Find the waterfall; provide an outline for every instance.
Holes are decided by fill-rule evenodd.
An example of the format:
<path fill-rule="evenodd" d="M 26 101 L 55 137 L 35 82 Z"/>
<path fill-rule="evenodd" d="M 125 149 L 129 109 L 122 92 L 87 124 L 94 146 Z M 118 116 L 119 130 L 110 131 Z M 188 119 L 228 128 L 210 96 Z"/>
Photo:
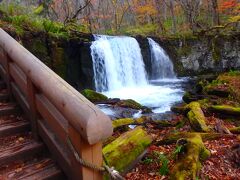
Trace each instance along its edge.
<path fill-rule="evenodd" d="M 147 81 L 145 69 L 141 52 L 139 45 L 135 38 L 122 36 L 122 37 L 119 36 L 115 37 L 113 36 L 95 35 L 95 40 L 92 44 L 90 48 L 91 48 L 91 54 L 93 62 L 94 76 L 96 90 L 101 92 L 106 91 L 117 90 L 126 87 L 134 87 L 148 85 Z"/>
<path fill-rule="evenodd" d="M 154 80 L 155 79 L 171 78 L 175 78 L 176 77 L 173 69 L 173 65 L 169 57 L 161 46 L 152 39 L 150 38 L 148 38 L 151 54 L 151 59 L 152 69 L 150 77 Z"/>

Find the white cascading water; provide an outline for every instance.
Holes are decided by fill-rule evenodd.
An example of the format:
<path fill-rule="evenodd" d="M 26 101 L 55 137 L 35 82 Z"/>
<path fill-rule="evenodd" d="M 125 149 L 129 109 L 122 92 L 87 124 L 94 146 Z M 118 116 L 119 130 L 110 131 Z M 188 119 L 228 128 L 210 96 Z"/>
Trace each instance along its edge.
<path fill-rule="evenodd" d="M 150 46 L 151 56 L 152 71 L 151 72 L 151 79 L 155 80 L 157 79 L 172 78 L 176 78 L 173 67 L 173 64 L 169 57 L 161 46 L 151 38 L 148 38 L 149 46 Z"/>
<path fill-rule="evenodd" d="M 129 37 L 117 37 L 100 35 L 96 35 L 94 41 L 91 46 L 91 56 L 92 54 L 95 82 L 96 90 L 101 92 L 104 91 L 111 91 L 120 89 L 126 87 L 137 87 L 147 85 L 146 74 L 140 47 L 138 43 L 135 38 Z"/>
<path fill-rule="evenodd" d="M 130 99 L 136 100 L 138 102 L 153 109 L 153 112 L 158 113 L 162 113 L 170 110 L 171 104 L 181 100 L 183 92 L 180 86 L 180 80 L 176 79 L 158 79 L 161 78 L 175 78 L 171 62 L 168 58 L 168 66 L 163 66 L 159 65 L 160 61 L 156 60 L 155 63 L 156 67 L 160 68 L 159 71 L 166 71 L 163 76 L 158 75 L 154 81 L 148 81 L 143 60 L 141 53 L 141 50 L 138 43 L 135 38 L 123 36 L 113 36 L 95 35 L 95 40 L 91 46 L 91 54 L 93 61 L 94 77 L 96 90 L 111 98 Z M 154 44 L 152 51 L 156 56 L 162 56 L 167 57 L 167 55 L 163 53 L 159 53 L 159 45 Z M 111 110 L 102 108 L 105 113 L 110 114 L 115 113 Z M 173 73 L 167 73 L 167 71 L 171 71 Z M 154 71 L 158 71 L 155 68 Z"/>

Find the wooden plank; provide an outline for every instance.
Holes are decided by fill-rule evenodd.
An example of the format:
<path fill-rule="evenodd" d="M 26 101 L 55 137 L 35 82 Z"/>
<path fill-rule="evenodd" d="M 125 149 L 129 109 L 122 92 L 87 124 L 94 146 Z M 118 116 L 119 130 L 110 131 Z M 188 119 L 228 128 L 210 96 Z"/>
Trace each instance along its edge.
<path fill-rule="evenodd" d="M 12 63 L 10 63 L 9 67 L 9 71 L 11 75 L 11 76 L 14 80 L 20 89 L 23 93 L 24 94 L 26 95 L 27 91 L 27 80 L 26 76 L 16 64 Z"/>
<path fill-rule="evenodd" d="M 34 139 L 37 140 L 38 140 L 37 119 L 38 114 L 37 111 L 35 99 L 36 89 L 34 85 L 31 81 L 32 80 L 27 77 L 27 90 L 26 95 L 27 93 L 27 98 L 29 106 L 30 114 L 29 113 L 31 123 L 31 127 Z"/>
<path fill-rule="evenodd" d="M 0 90 L 7 88 L 6 87 L 6 83 L 4 81 L 0 81 Z"/>
<path fill-rule="evenodd" d="M 6 173 L 5 177 L 11 177 L 11 179 L 24 180 L 34 180 L 32 179 L 50 180 L 57 179 L 55 180 L 63 179 L 64 176 L 62 172 L 61 171 L 52 160 L 48 158 L 43 158 L 45 159 L 38 160 L 37 162 L 35 161 L 21 167 L 21 171 L 19 172 L 16 171 L 16 169 L 13 170 L 7 173 Z"/>
<path fill-rule="evenodd" d="M 0 47 L 0 61 L 1 63 L 4 57 L 4 52 L 3 48 Z"/>
<path fill-rule="evenodd" d="M 4 164 L 6 164 L 16 160 L 31 156 L 40 152 L 43 148 L 44 147 L 42 143 L 31 141 L 20 144 L 16 144 L 15 146 L 5 149 L 1 151 L 0 152 L 0 166 Z"/>
<path fill-rule="evenodd" d="M 76 129 L 71 126 L 69 126 L 69 137 L 74 148 L 80 157 L 81 158 L 86 161 L 99 167 L 103 166 L 102 165 L 102 144 L 98 143 L 94 145 L 90 145 L 82 139 L 80 135 L 77 131 Z M 71 155 L 71 161 L 73 173 L 74 174 L 73 179 L 78 179 L 97 180 L 102 180 L 102 173 L 98 171 L 94 170 L 90 168 L 87 168 L 83 166 L 76 160 L 75 156 Z"/>
<path fill-rule="evenodd" d="M 57 160 L 58 164 L 68 177 L 71 179 L 72 169 L 73 168 L 71 162 L 70 164 L 69 156 L 70 152 L 65 148 L 63 147 L 61 142 L 57 141 L 54 135 L 49 129 L 42 121 L 43 120 L 38 120 L 38 131 L 43 140 L 49 149 L 54 159 Z"/>
<path fill-rule="evenodd" d="M 2 67 L 4 66 L 0 65 L 0 74 L 3 80 L 6 81 L 6 70 Z"/>
<path fill-rule="evenodd" d="M 82 136 L 89 144 L 94 144 L 105 139 L 111 135 L 113 131 L 112 123 L 109 117 L 104 114 L 104 113 L 72 87 L 62 79 L 55 73 L 27 50 L 23 47 L 15 40 L 4 31 L 5 30 L 0 29 L 0 44 L 8 54 L 11 58 L 32 81 L 37 87 L 49 100 L 64 116 L 77 130 Z"/>
<path fill-rule="evenodd" d="M 7 87 L 8 92 L 10 96 L 10 99 L 12 99 L 11 85 L 12 79 L 11 75 L 10 74 L 10 66 L 9 66 L 12 61 L 12 60 L 9 55 L 8 55 L 6 51 L 4 51 L 5 56 L 6 57 L 2 59 L 4 59 L 4 63 L 3 66 L 6 72 L 5 79 Z"/>
<path fill-rule="evenodd" d="M 52 130 L 59 140 L 64 140 L 64 144 L 67 137 L 67 121 L 61 114 L 47 99 L 43 94 L 37 94 L 36 97 L 36 106 L 38 111 L 50 128 Z"/>
<path fill-rule="evenodd" d="M 30 112 L 28 103 L 25 97 L 22 93 L 18 88 L 16 84 L 12 82 L 11 84 L 12 90 L 12 92 L 17 101 L 20 105 L 23 110 L 28 117 L 29 117 L 29 112 Z"/>
<path fill-rule="evenodd" d="M 10 105 L 12 106 L 1 107 L 0 110 L 0 116 L 2 116 L 14 114 L 18 114 L 20 111 L 19 107 L 16 106 L 18 105 Z"/>
<path fill-rule="evenodd" d="M 0 138 L 2 137 L 11 135 L 19 133 L 26 132 L 28 129 L 29 131 L 30 125 L 28 121 L 17 121 L 19 122 L 14 122 L 6 124 L 0 125 Z"/>
<path fill-rule="evenodd" d="M 7 102 L 5 101 L 9 100 L 9 94 L 5 93 L 0 93 L 0 102 Z"/>
<path fill-rule="evenodd" d="M 2 53 L 1 59 L 1 63 L 4 69 L 7 70 L 8 66 L 8 60 L 6 52 L 3 50 Z"/>

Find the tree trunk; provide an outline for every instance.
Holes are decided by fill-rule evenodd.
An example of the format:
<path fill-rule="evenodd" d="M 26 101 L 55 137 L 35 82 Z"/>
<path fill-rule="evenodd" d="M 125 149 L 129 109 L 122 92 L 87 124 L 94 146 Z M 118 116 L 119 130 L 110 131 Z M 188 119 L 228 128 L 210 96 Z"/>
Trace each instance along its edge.
<path fill-rule="evenodd" d="M 138 127 L 121 135 L 121 136 L 103 148 L 103 154 L 106 162 L 109 167 L 113 167 L 120 172 L 124 172 L 138 157 L 139 156 L 144 152 L 147 147 L 151 144 L 152 140 L 151 136 L 148 135 L 146 131 L 145 131 L 140 127 Z"/>
<path fill-rule="evenodd" d="M 200 170 L 201 166 L 201 161 L 205 160 L 207 158 L 211 155 L 210 151 L 206 149 L 199 134 L 195 134 L 185 139 L 181 139 L 177 142 L 183 147 L 183 152 L 180 152 L 180 158 L 173 168 L 171 172 L 171 179 L 179 180 L 188 179 L 195 179 L 197 178 L 197 174 Z"/>
<path fill-rule="evenodd" d="M 212 0 L 212 24 L 215 25 L 220 25 L 220 22 L 218 10 L 218 4 L 217 0 Z"/>
<path fill-rule="evenodd" d="M 173 0 L 170 0 L 170 9 L 172 20 L 172 30 L 175 35 L 176 32 L 176 19 L 174 11 L 174 4 Z"/>

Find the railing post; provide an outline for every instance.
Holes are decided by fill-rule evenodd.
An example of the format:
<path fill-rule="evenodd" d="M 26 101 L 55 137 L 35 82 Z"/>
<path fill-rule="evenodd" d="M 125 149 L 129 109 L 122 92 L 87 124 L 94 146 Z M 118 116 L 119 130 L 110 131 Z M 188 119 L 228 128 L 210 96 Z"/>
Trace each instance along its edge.
<path fill-rule="evenodd" d="M 7 53 L 8 52 L 4 51 L 4 57 L 5 61 L 4 59 L 5 64 L 4 65 L 6 69 L 5 68 L 6 73 L 6 77 L 2 77 L 5 78 L 6 83 L 9 96 L 10 100 L 14 99 L 13 98 L 11 88 L 11 83 L 12 79 L 10 73 L 10 64 L 12 60 L 11 59 Z"/>
<path fill-rule="evenodd" d="M 90 145 L 83 140 L 80 135 L 74 127 L 70 124 L 69 125 L 68 129 L 69 137 L 69 138 L 75 150 L 78 154 L 80 158 L 87 162 L 99 167 L 101 167 L 103 162 L 102 155 L 102 143 L 98 143 L 94 145 Z M 104 175 L 100 172 L 96 170 L 82 166 L 76 159 L 75 156 L 72 155 L 71 159 L 71 163 L 73 179 L 92 180 L 102 180 Z"/>
<path fill-rule="evenodd" d="M 29 77 L 27 77 L 27 97 L 28 103 L 29 105 L 31 126 L 32 132 L 34 139 L 38 140 L 37 119 L 37 111 L 35 97 L 36 92 L 36 88 Z"/>

